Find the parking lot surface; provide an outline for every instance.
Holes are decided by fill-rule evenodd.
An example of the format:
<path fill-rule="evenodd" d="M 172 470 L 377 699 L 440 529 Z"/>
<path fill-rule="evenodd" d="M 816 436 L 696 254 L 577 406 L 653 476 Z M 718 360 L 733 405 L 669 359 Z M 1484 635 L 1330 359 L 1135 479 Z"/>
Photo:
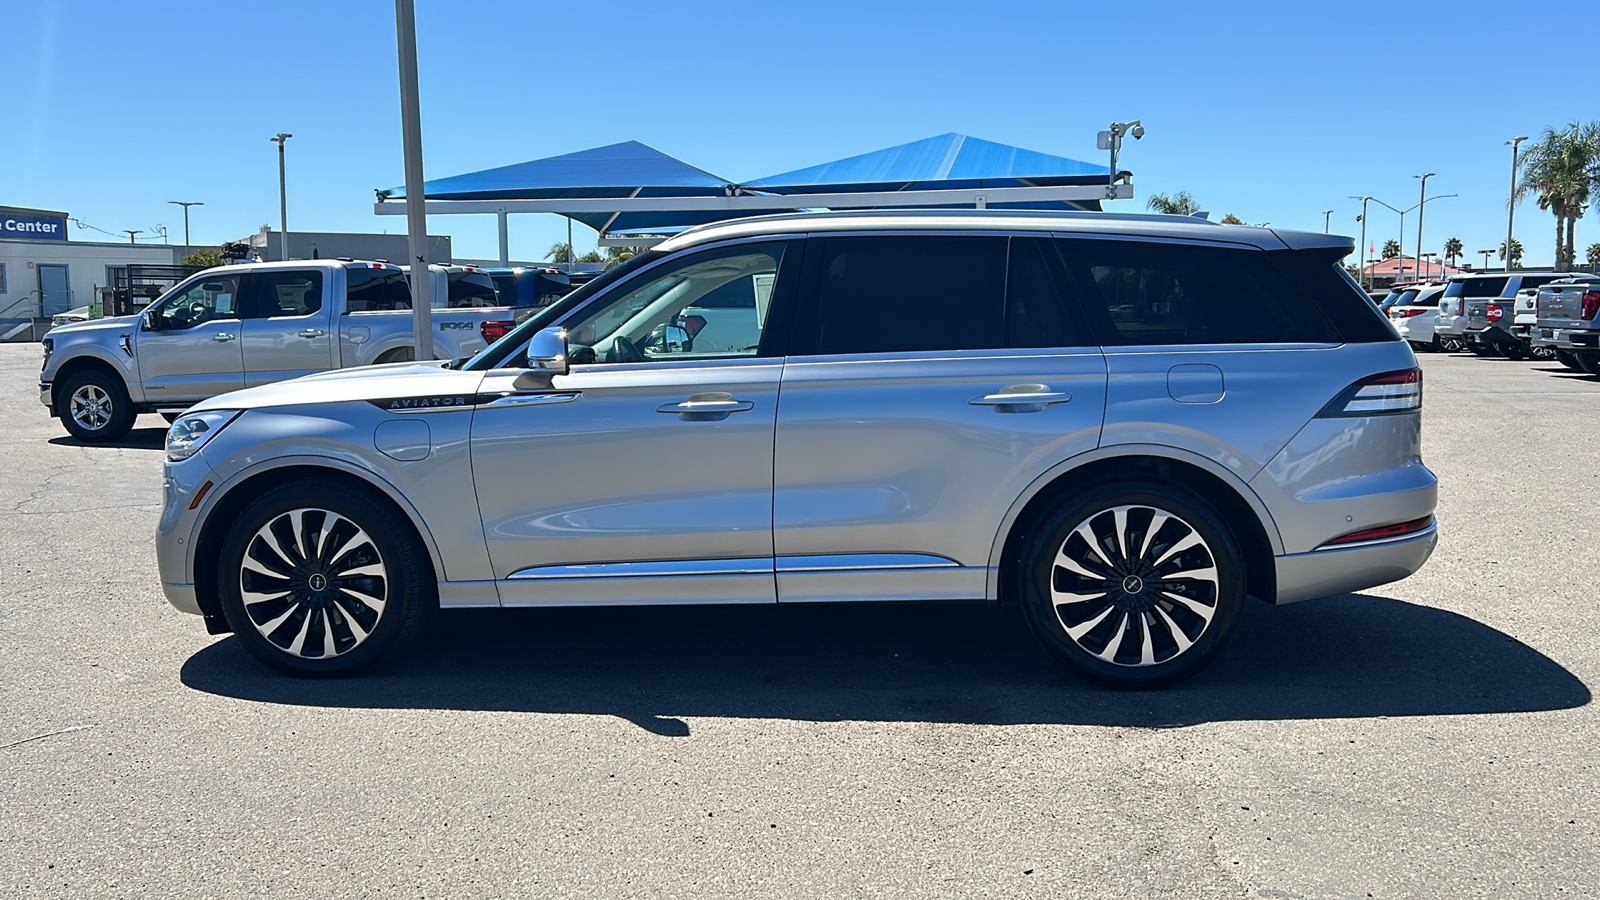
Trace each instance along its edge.
<path fill-rule="evenodd" d="M 304 683 L 275 675 L 162 599 L 151 545 L 161 497 L 163 421 L 150 415 L 117 447 L 81 446 L 37 404 L 38 346 L 0 344 L 0 875 L 0 896 L 125 897 L 821 896 L 1354 897 L 1593 895 L 1600 891 L 1600 724 L 1590 687 L 1600 679 L 1600 381 L 1545 363 L 1425 355 L 1425 459 L 1440 477 L 1442 544 L 1415 577 L 1367 592 L 1277 608 L 1252 603 L 1224 659 L 1181 688 L 1142 694 L 1111 693 L 1076 681 L 1048 659 L 1014 617 L 975 605 L 473 611 L 443 615 L 422 652 L 354 680 Z"/>

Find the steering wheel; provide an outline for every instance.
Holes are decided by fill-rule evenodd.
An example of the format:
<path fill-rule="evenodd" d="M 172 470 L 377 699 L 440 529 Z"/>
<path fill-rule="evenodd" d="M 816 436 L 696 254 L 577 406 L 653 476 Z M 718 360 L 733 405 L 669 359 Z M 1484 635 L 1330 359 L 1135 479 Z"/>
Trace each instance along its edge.
<path fill-rule="evenodd" d="M 618 335 L 613 338 L 612 346 L 606 354 L 606 362 L 619 363 L 641 362 L 645 359 L 639 349 L 626 336 Z"/>

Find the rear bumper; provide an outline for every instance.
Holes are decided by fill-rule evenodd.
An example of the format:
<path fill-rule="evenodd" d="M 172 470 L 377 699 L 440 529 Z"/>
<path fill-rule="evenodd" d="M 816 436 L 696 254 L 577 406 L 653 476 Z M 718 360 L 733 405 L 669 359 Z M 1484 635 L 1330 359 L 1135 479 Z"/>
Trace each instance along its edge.
<path fill-rule="evenodd" d="M 1498 326 L 1477 326 L 1467 328 L 1465 336 L 1469 343 L 1484 345 L 1501 345 L 1517 343 L 1517 339 L 1507 331 Z"/>
<path fill-rule="evenodd" d="M 1435 325 L 1435 333 L 1440 335 L 1458 337 L 1462 335 L 1468 323 L 1467 316 L 1441 315 Z"/>
<path fill-rule="evenodd" d="M 194 584 L 179 584 L 162 581 L 162 590 L 171 605 L 180 611 L 196 615 L 203 614 L 198 602 Z"/>
<path fill-rule="evenodd" d="M 1275 603 L 1282 604 L 1362 590 L 1403 579 L 1416 572 L 1429 558 L 1437 543 L 1438 532 L 1436 523 L 1423 532 L 1391 540 L 1276 557 L 1277 593 Z"/>

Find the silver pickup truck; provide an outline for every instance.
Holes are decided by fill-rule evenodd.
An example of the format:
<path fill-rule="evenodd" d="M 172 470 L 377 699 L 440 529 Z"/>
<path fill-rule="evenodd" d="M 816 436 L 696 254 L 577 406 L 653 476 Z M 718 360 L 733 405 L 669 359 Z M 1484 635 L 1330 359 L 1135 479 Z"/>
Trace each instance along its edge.
<path fill-rule="evenodd" d="M 137 316 L 98 319 L 52 328 L 43 339 L 45 358 L 39 381 L 40 400 L 74 437 L 87 442 L 115 441 L 126 434 L 141 411 L 171 414 L 216 395 L 325 370 L 412 359 L 415 346 L 409 284 L 399 266 L 337 259 L 236 265 L 206 269 L 170 289 Z M 507 309 L 451 307 L 439 284 L 432 288 L 434 356 L 443 360 L 470 356 L 512 326 Z"/>
<path fill-rule="evenodd" d="M 1550 347 L 1559 361 L 1567 367 L 1600 376 L 1600 276 L 1578 274 L 1542 286 L 1537 299 L 1536 344 Z"/>

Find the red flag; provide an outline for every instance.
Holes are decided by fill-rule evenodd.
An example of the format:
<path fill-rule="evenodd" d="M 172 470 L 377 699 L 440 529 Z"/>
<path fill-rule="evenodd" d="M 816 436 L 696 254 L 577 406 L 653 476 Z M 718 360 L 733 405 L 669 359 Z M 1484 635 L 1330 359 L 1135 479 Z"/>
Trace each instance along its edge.
<path fill-rule="evenodd" d="M 1369 242 L 1369 254 L 1375 252 L 1375 244 Z"/>

